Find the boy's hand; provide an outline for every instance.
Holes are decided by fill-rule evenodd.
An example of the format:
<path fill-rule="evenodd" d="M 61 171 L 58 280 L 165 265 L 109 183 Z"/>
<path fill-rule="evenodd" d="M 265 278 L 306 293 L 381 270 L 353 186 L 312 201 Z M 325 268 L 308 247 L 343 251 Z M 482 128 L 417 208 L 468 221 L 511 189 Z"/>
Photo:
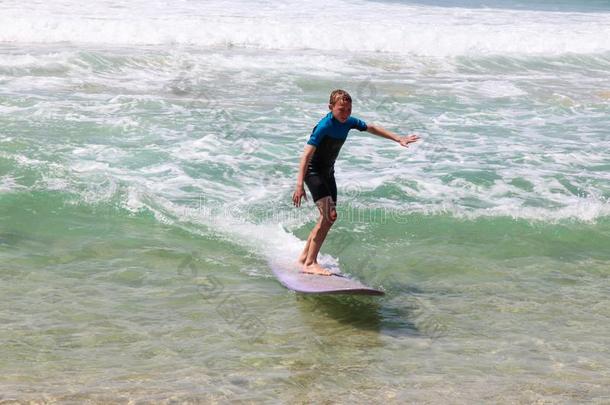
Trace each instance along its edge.
<path fill-rule="evenodd" d="M 301 199 L 304 198 L 307 200 L 307 197 L 303 186 L 297 186 L 292 198 L 294 206 L 299 207 L 300 207 L 301 203 Z"/>
<path fill-rule="evenodd" d="M 413 143 L 420 139 L 418 135 L 412 134 L 412 135 L 401 137 L 400 136 L 399 142 L 401 146 L 408 147 L 408 144 Z"/>

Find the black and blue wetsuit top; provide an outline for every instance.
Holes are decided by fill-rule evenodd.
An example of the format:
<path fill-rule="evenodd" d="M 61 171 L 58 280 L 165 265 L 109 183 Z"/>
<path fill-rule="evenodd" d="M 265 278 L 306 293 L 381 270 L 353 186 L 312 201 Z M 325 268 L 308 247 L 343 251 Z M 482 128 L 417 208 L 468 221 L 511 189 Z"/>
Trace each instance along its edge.
<path fill-rule="evenodd" d="M 347 137 L 349 131 L 354 128 L 364 132 L 367 128 L 367 124 L 363 121 L 355 117 L 351 116 L 343 123 L 334 118 L 330 111 L 314 128 L 307 144 L 317 147 L 309 163 L 307 174 L 317 173 L 326 175 L 334 171 L 334 164 L 336 159 L 343 144 Z"/>

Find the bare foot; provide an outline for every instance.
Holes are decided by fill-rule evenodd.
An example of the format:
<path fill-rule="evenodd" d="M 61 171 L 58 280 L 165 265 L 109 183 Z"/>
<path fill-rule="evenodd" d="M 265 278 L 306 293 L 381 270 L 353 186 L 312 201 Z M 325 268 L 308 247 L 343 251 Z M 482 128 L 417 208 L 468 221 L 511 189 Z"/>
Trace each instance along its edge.
<path fill-rule="evenodd" d="M 300 265 L 304 265 L 306 260 L 307 255 L 302 255 L 304 256 L 300 256 L 297 261 Z"/>
<path fill-rule="evenodd" d="M 305 273 L 319 275 L 331 276 L 334 274 L 333 273 L 324 268 L 320 265 L 317 263 L 313 263 L 309 265 L 304 265 L 300 272 Z"/>

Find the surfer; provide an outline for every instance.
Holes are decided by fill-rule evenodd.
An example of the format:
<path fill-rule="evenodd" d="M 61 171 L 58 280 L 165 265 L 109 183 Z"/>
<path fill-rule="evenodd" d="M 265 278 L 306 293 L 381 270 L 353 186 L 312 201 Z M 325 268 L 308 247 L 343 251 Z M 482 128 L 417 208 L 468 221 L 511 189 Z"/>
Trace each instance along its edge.
<path fill-rule="evenodd" d="M 309 236 L 298 261 L 302 267 L 301 272 L 322 275 L 332 275 L 332 273 L 317 263 L 317 256 L 329 230 L 337 218 L 336 204 L 337 200 L 337 189 L 334 174 L 334 163 L 345 140 L 350 130 L 355 128 L 361 131 L 365 131 L 394 141 L 405 147 L 419 139 L 418 135 L 400 136 L 377 125 L 368 125 L 363 121 L 351 115 L 352 105 L 352 98 L 346 91 L 338 89 L 331 92 L 328 106 L 330 111 L 314 128 L 306 145 L 300 161 L 297 183 L 292 199 L 295 206 L 300 207 L 302 198 L 308 199 L 304 190 L 304 182 L 307 186 L 313 199 L 321 215 Z"/>

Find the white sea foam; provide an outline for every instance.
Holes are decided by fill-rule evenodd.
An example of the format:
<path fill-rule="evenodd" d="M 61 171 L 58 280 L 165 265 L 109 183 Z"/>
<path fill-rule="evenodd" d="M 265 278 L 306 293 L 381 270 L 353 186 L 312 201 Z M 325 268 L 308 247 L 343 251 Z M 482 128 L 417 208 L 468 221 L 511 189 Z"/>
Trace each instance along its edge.
<path fill-rule="evenodd" d="M 28 189 L 27 188 L 19 184 L 15 178 L 9 175 L 5 175 L 1 177 L 0 178 L 0 192 L 2 193 L 6 193 L 18 190 Z"/>
<path fill-rule="evenodd" d="M 493 81 L 487 81 L 477 84 L 477 91 L 484 96 L 495 98 L 506 97 L 522 96 L 527 94 L 526 92 L 520 89 L 513 84 L 509 82 L 505 81 L 499 81 L 495 80 Z"/>
<path fill-rule="evenodd" d="M 610 15 L 606 13 L 564 13 L 538 11 L 476 10 L 346 1 L 335 2 L 331 8 L 323 1 L 306 2 L 288 1 L 281 8 L 262 2 L 215 1 L 174 4 L 169 8 L 164 2 L 120 1 L 103 1 L 84 5 L 73 1 L 39 4 L 36 8 L 13 1 L 3 3 L 4 10 L 0 19 L 0 42 L 55 43 L 63 42 L 124 45 L 161 44 L 188 44 L 211 47 L 241 46 L 268 49 L 311 49 L 331 51 L 377 51 L 439 56 L 471 54 L 538 54 L 597 53 L 610 51 Z"/>

